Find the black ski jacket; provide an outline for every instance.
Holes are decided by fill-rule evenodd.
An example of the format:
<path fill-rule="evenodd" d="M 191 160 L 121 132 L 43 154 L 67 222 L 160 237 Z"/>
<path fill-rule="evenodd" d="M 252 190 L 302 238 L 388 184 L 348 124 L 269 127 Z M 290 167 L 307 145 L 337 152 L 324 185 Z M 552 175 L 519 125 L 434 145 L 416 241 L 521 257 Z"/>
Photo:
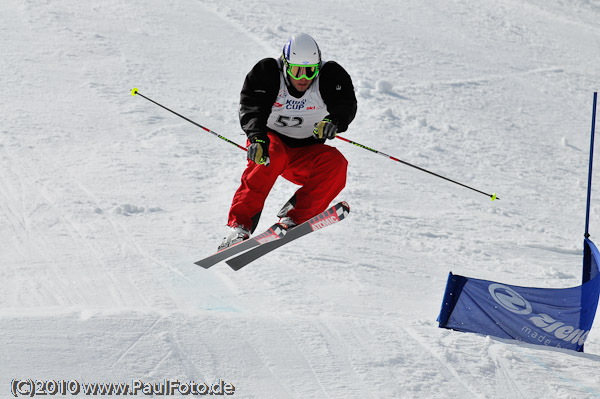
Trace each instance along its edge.
<path fill-rule="evenodd" d="M 274 131 L 289 147 L 300 147 L 326 141 L 311 137 L 304 139 L 294 139 L 267 128 L 266 124 L 273 105 L 277 98 L 280 85 L 280 77 L 283 72 L 277 60 L 273 58 L 265 58 L 257 63 L 248 74 L 245 79 L 240 98 L 239 117 L 242 128 L 249 138 L 259 135 L 265 135 L 267 131 Z M 347 72 L 336 62 L 330 61 L 324 63 L 319 72 L 319 87 L 320 93 L 329 113 L 328 117 L 338 125 L 338 132 L 345 132 L 357 113 L 357 103 L 351 78 Z M 298 91 L 286 81 L 290 95 L 299 99 L 305 94 Z"/>

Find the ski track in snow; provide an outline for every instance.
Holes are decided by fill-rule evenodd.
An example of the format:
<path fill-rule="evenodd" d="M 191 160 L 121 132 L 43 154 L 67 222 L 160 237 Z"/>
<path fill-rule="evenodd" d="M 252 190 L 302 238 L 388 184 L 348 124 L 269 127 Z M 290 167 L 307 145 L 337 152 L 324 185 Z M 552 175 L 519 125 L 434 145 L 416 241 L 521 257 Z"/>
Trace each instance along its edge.
<path fill-rule="evenodd" d="M 236 398 L 456 398 L 599 398 L 600 336 L 594 327 L 581 354 L 438 329 L 436 321 L 448 272 L 513 284 L 558 288 L 579 285 L 592 93 L 600 77 L 594 55 L 600 43 L 600 5 L 597 0 L 568 2 L 536 0 L 474 3 L 465 0 L 422 2 L 307 2 L 301 15 L 290 19 L 290 5 L 272 0 L 204 0 L 177 2 L 107 1 L 92 5 L 71 0 L 6 0 L 0 19 L 0 81 L 3 122 L 0 128 L 0 235 L 3 239 L 0 297 L 1 367 L 0 396 L 8 396 L 10 379 L 22 378 L 160 382 L 166 378 L 212 383 L 221 378 L 236 385 Z M 237 121 L 238 94 L 246 72 L 262 57 L 277 56 L 289 34 L 301 30 L 315 35 L 325 58 L 339 61 L 353 76 L 360 110 L 345 137 L 501 197 L 496 202 L 337 140 L 332 142 L 349 159 L 348 185 L 338 198 L 351 204 L 348 220 L 272 253 L 236 273 L 222 263 L 206 271 L 192 263 L 215 250 L 245 163 L 243 152 L 129 92 L 133 88 L 242 145 L 245 141 Z M 258 230 L 266 228 L 297 187 L 280 179 L 268 198 Z M 592 206 L 592 234 L 600 223 L 600 211 Z"/>

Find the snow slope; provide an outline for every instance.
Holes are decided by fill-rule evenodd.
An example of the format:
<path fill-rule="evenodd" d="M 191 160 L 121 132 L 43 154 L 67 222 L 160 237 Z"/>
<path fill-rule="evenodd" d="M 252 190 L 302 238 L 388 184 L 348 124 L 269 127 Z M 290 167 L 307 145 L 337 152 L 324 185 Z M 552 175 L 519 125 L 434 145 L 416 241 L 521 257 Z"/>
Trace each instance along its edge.
<path fill-rule="evenodd" d="M 600 329 L 591 330 L 584 354 L 532 346 L 439 329 L 436 322 L 448 272 L 519 285 L 560 288 L 580 283 L 592 92 L 599 89 L 600 7 L 599 0 L 410 1 L 308 1 L 298 5 L 270 0 L 125 1 L 3 0 L 0 16 L 0 237 L 0 397 L 9 397 L 12 378 L 122 382 L 173 379 L 232 383 L 239 398 L 584 398 L 600 396 Z M 358 114 L 346 137 L 498 196 L 498 202 L 342 142 L 332 142 L 350 161 L 347 187 L 339 196 L 353 208 L 348 220 L 276 252 L 236 273 L 223 263 L 205 271 L 192 263 L 214 251 L 222 235 L 230 202 L 246 162 L 243 152 L 129 92 L 131 88 L 242 144 L 246 142 L 237 122 L 238 95 L 246 72 L 262 57 L 277 56 L 289 35 L 300 30 L 315 36 L 326 59 L 338 60 L 354 78 L 359 104 Z M 281 179 L 267 201 L 259 229 L 267 227 L 296 187 Z M 591 239 L 600 228 L 600 210 L 592 207 Z"/>

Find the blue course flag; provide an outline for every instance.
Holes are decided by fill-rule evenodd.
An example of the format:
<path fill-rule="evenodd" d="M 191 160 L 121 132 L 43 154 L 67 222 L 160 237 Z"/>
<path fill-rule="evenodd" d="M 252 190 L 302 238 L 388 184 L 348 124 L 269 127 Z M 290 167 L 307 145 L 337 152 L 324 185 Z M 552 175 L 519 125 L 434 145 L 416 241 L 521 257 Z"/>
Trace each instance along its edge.
<path fill-rule="evenodd" d="M 562 289 L 534 288 L 516 286 L 450 274 L 448 280 L 441 311 L 438 320 L 440 327 L 465 332 L 471 332 L 547 346 L 583 351 L 584 343 L 592 326 L 598 303 L 600 291 L 600 254 L 594 243 L 586 238 L 584 242 L 584 277 L 582 286 Z"/>

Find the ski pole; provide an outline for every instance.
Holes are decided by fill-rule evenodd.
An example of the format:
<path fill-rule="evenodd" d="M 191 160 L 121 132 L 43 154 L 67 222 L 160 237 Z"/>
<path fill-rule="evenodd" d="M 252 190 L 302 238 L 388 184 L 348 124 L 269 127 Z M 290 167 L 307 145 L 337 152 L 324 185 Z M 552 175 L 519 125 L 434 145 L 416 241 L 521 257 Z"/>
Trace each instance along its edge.
<path fill-rule="evenodd" d="M 132 96 L 138 95 L 155 104 L 172 113 L 193 124 L 212 134 L 225 141 L 232 144 L 245 151 L 248 149 L 246 148 L 223 136 L 222 136 L 215 132 L 205 127 L 182 115 L 172 110 L 149 98 L 140 93 L 137 88 L 133 88 L 131 91 Z"/>
<path fill-rule="evenodd" d="M 335 137 L 344 141 L 359 147 L 370 151 L 388 158 L 390 159 L 414 168 L 432 175 L 477 192 L 485 195 L 491 198 L 492 201 L 499 199 L 495 193 L 491 194 L 486 193 L 469 186 L 448 178 L 435 173 L 404 161 L 397 158 L 389 155 L 356 142 L 352 141 L 341 136 L 338 135 Z"/>

